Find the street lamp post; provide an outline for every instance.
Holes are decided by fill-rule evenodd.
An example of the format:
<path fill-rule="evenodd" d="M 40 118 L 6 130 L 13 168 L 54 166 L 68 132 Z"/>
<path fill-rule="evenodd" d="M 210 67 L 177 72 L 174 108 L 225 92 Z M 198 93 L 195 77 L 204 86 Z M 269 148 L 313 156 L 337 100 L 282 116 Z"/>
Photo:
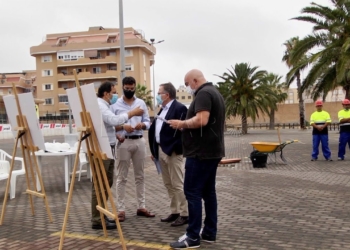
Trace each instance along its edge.
<path fill-rule="evenodd" d="M 154 105 L 154 111 L 155 113 L 156 105 L 156 96 L 155 81 L 155 58 L 153 61 L 153 71 L 152 75 L 153 73 L 152 79 L 153 77 L 153 95 L 154 101 L 153 99 Z M 151 41 L 150 46 L 151 44 L 154 48 L 154 44 L 156 44 L 164 42 L 164 40 L 162 40 L 155 42 L 155 40 L 156 39 L 152 38 L 149 40 Z"/>

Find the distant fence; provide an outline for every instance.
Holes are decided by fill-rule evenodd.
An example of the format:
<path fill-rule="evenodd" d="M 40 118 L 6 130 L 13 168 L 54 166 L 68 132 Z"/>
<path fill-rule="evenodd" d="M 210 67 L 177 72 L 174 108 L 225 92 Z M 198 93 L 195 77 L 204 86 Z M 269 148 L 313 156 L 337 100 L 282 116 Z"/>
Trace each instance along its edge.
<path fill-rule="evenodd" d="M 275 128 L 290 129 L 300 129 L 300 127 L 298 123 L 275 123 L 274 126 Z M 269 129 L 270 125 L 269 123 L 261 123 L 257 124 L 248 124 L 248 129 Z M 335 130 L 339 131 L 339 123 L 330 123 L 332 124 L 328 125 L 328 129 L 331 131 L 335 131 Z M 235 128 L 238 130 L 240 130 L 242 126 L 240 125 L 242 124 L 227 124 L 226 127 L 229 128 Z M 309 129 L 311 129 L 313 127 L 311 126 L 305 126 Z"/>

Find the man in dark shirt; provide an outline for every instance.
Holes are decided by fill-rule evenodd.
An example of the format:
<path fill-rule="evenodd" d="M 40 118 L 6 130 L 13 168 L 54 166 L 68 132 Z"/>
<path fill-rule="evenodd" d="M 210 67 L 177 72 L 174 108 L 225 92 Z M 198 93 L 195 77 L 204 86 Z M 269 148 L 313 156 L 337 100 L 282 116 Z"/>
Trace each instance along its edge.
<path fill-rule="evenodd" d="M 195 98 L 188 110 L 186 120 L 168 120 L 170 126 L 175 129 L 183 129 L 183 154 L 186 158 L 185 168 L 184 191 L 188 203 L 189 221 L 186 234 L 180 237 L 178 241 L 170 244 L 170 246 L 177 249 L 191 247 L 189 248 L 200 247 L 200 237 L 203 241 L 212 242 L 216 241 L 217 227 L 217 202 L 215 186 L 216 173 L 218 164 L 224 155 L 224 134 L 225 108 L 224 99 L 212 83 L 207 82 L 202 72 L 195 69 L 188 72 L 185 77 L 185 84 L 189 93 L 194 94 Z M 202 221 L 202 199 L 204 200 L 205 214 L 204 226 L 201 231 Z"/>

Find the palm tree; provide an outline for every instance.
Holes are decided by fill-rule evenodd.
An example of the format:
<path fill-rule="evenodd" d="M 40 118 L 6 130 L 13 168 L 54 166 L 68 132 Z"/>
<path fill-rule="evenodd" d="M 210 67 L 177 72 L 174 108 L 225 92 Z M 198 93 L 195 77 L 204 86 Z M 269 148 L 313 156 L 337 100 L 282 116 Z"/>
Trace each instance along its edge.
<path fill-rule="evenodd" d="M 303 94 L 301 79 L 301 71 L 308 65 L 306 56 L 304 55 L 299 58 L 299 60 L 291 61 L 291 56 L 294 52 L 295 47 L 296 47 L 299 42 L 299 38 L 297 37 L 293 37 L 285 42 L 284 44 L 286 48 L 282 61 L 284 61 L 290 70 L 287 75 L 286 86 L 289 87 L 294 80 L 296 80 L 297 86 L 299 105 L 299 118 L 300 126 L 301 130 L 306 128 L 305 123 L 305 112 Z"/>
<path fill-rule="evenodd" d="M 297 47 L 296 45 L 290 59 L 292 65 L 297 62 L 307 54 L 308 62 L 312 65 L 308 74 L 303 83 L 302 90 L 312 88 L 312 98 L 317 99 L 320 95 L 325 99 L 328 90 L 332 90 L 341 85 L 346 92 L 346 97 L 350 99 L 350 7 L 350 2 L 347 0 L 332 0 L 332 7 L 323 6 L 312 2 L 311 5 L 302 9 L 301 12 L 303 15 L 292 19 L 307 22 L 313 24 L 313 32 L 298 42 Z"/>
<path fill-rule="evenodd" d="M 147 90 L 147 87 L 145 85 L 137 84 L 135 92 L 135 95 L 139 98 L 143 100 L 146 104 L 146 105 L 149 109 L 153 110 L 153 97 L 151 95 L 152 90 Z"/>
<path fill-rule="evenodd" d="M 247 134 L 248 129 L 247 118 L 249 117 L 254 121 L 259 116 L 259 112 L 267 113 L 269 108 L 276 100 L 273 93 L 270 88 L 263 84 L 263 79 L 267 72 L 262 70 L 257 71 L 258 67 L 250 67 L 250 65 L 246 63 L 235 64 L 231 71 L 230 69 L 221 76 L 217 75 L 224 81 L 218 83 L 218 89 L 225 99 L 226 111 L 226 118 L 240 116 L 242 117 L 242 133 Z"/>
<path fill-rule="evenodd" d="M 288 88 L 285 83 L 285 82 L 281 83 L 282 76 L 272 73 L 268 73 L 264 78 L 263 80 L 264 84 L 265 84 L 274 92 L 277 99 L 277 102 L 272 104 L 267 113 L 270 119 L 269 128 L 271 130 L 273 130 L 275 126 L 274 127 L 275 121 L 275 113 L 278 109 L 278 105 L 276 104 L 283 102 L 287 99 L 288 95 L 284 90 Z"/>

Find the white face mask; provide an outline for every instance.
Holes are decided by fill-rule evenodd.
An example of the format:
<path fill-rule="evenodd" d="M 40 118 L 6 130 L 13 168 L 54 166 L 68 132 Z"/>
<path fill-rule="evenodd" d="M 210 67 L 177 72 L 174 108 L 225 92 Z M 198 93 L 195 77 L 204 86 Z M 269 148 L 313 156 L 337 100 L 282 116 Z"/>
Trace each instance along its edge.
<path fill-rule="evenodd" d="M 189 94 L 194 95 L 194 94 L 196 90 L 192 89 L 189 84 L 186 88 L 186 90 Z"/>

